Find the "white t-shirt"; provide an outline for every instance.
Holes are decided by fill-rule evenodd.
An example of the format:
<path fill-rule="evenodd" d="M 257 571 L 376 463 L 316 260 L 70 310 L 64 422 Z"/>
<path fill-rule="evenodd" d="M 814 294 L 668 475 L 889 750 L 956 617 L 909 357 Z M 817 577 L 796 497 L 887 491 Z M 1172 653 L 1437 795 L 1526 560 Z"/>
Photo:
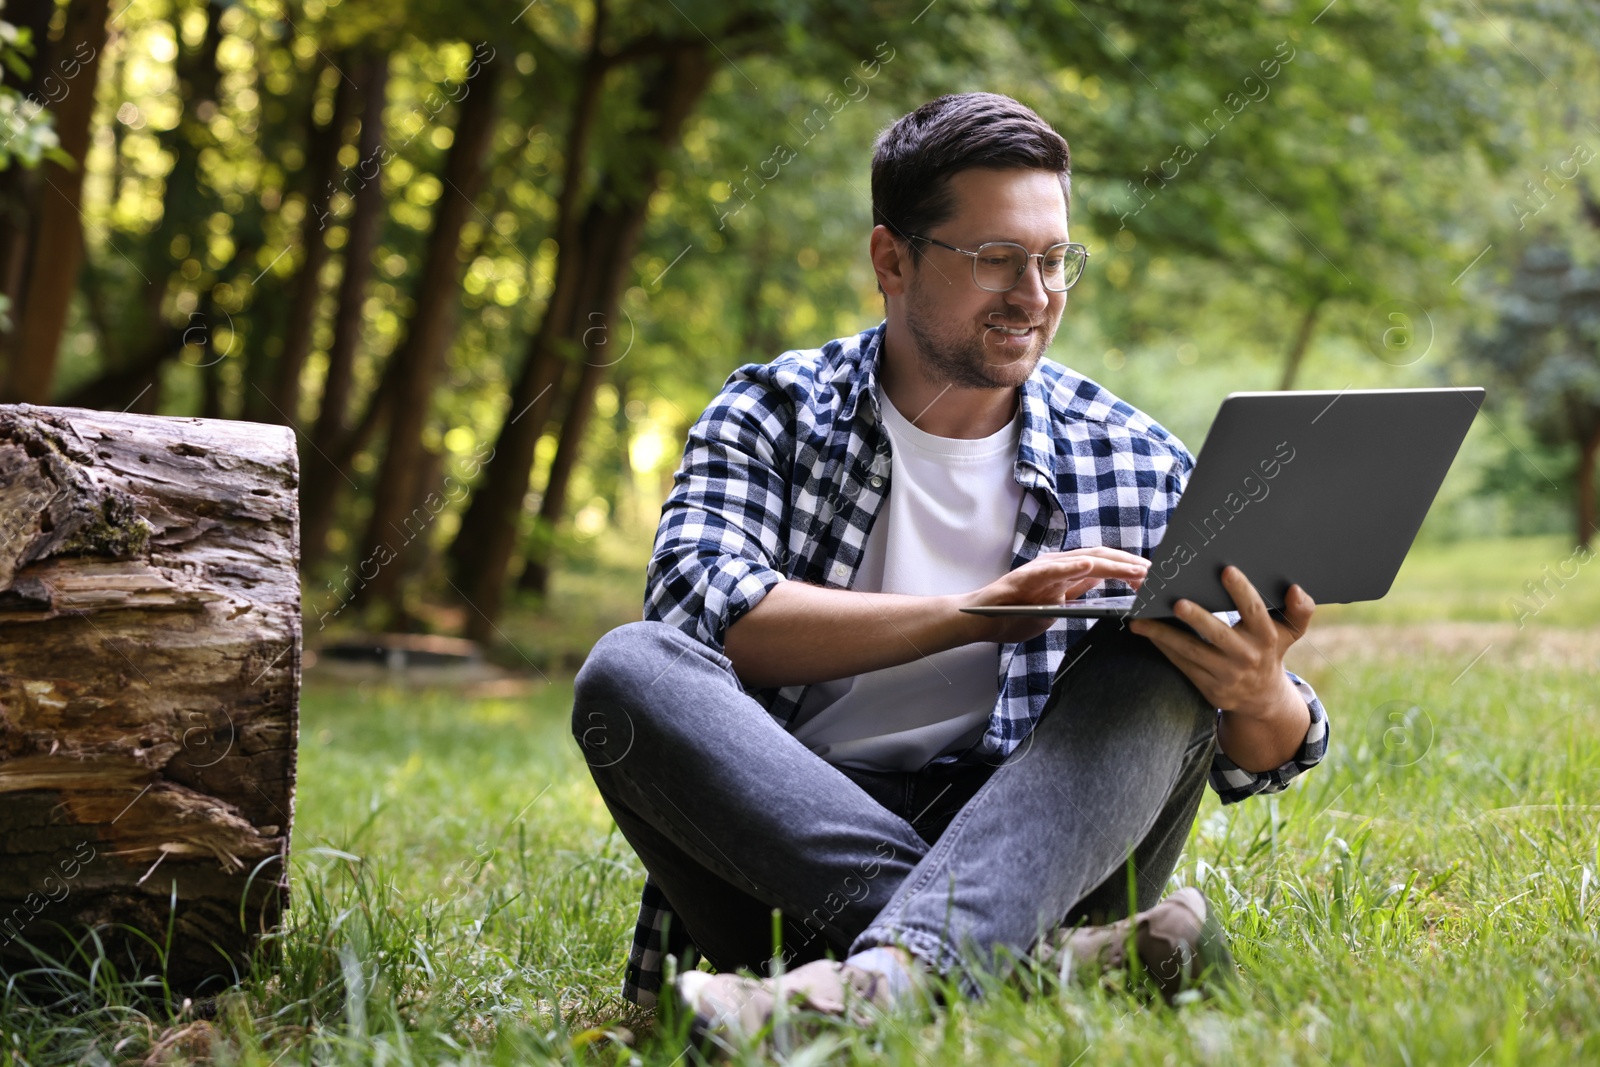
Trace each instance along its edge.
<path fill-rule="evenodd" d="M 892 468 L 888 498 L 870 530 L 852 590 L 919 595 L 945 595 L 975 591 L 1010 570 L 1015 526 L 1024 491 L 1013 476 L 1021 430 L 1021 410 L 1002 430 L 982 439 L 945 439 L 920 430 L 895 408 L 879 387 L 878 400 L 891 446 Z M 967 747 L 981 737 L 998 697 L 999 644 L 976 643 L 916 658 L 901 665 L 810 686 L 795 719 L 794 735 L 829 763 L 880 770 L 919 770 L 936 756 Z"/>

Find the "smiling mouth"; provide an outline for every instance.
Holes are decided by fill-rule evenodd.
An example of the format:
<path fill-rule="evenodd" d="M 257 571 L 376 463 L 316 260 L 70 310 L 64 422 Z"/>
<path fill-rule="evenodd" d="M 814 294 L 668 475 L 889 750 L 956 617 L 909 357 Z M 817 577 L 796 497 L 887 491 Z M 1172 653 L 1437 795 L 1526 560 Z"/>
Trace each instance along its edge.
<path fill-rule="evenodd" d="M 987 324 L 986 328 L 990 330 L 997 330 L 1009 336 L 1024 336 L 1031 332 L 1035 327 L 1029 326 L 1013 327 L 994 324 Z"/>

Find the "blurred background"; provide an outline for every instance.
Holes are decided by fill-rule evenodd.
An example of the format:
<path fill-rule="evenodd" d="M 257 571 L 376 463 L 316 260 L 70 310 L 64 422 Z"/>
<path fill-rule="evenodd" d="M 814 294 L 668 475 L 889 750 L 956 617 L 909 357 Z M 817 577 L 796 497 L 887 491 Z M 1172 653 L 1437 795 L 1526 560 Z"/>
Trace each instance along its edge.
<path fill-rule="evenodd" d="M 870 146 L 886 123 L 940 93 L 984 89 L 1023 99 L 1066 136 L 1073 149 L 1071 236 L 1093 252 L 1050 354 L 1151 414 L 1198 451 L 1220 398 L 1234 390 L 1484 384 L 1490 396 L 1418 540 L 1426 565 L 1385 612 L 1519 622 L 1556 601 L 1557 614 L 1594 606 L 1554 595 L 1591 557 L 1600 412 L 1600 4 L 1474 0 L 916 2 L 543 0 L 465 4 L 412 0 L 7 0 L 0 12 L 0 400 L 289 424 L 299 438 L 307 643 L 375 628 L 473 637 L 514 666 L 571 668 L 603 629 L 639 615 L 648 546 L 689 425 L 733 368 L 873 326 L 883 313 L 866 257 Z"/>

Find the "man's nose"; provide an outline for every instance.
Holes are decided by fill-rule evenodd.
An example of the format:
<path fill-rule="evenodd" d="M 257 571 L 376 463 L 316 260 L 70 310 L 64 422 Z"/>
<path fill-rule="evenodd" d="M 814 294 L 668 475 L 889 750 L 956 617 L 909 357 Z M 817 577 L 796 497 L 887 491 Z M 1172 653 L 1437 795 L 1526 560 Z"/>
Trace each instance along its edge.
<path fill-rule="evenodd" d="M 1004 294 L 1008 302 L 1029 313 L 1030 321 L 1036 321 L 1047 307 L 1053 294 L 1044 287 L 1042 272 L 1038 261 L 1030 260 L 1027 269 L 1014 287 Z"/>

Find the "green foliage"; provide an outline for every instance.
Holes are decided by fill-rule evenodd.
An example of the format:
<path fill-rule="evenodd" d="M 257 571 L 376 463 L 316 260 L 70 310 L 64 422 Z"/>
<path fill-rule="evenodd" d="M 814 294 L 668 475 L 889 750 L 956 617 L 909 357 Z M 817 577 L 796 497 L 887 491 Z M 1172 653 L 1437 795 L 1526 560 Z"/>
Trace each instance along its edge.
<path fill-rule="evenodd" d="M 1530 422 L 1544 441 L 1560 443 L 1583 441 L 1600 431 L 1600 271 L 1576 260 L 1565 243 L 1553 235 L 1529 247 L 1512 270 L 1510 283 L 1497 300 L 1498 321 L 1493 332 L 1476 340 L 1475 354 L 1503 378 L 1519 384 Z"/>
<path fill-rule="evenodd" d="M 569 518 L 586 512 L 629 537 L 645 539 L 687 426 L 734 367 L 875 325 L 883 311 L 866 256 L 870 144 L 886 123 L 940 92 L 991 89 L 1019 96 L 1064 131 L 1075 153 L 1072 234 L 1094 254 L 1051 354 L 1105 383 L 1198 446 L 1216 402 L 1229 389 L 1276 387 L 1302 325 L 1308 326 L 1295 385 L 1330 389 L 1472 382 L 1483 373 L 1468 336 L 1489 330 L 1486 294 L 1526 242 L 1523 223 L 1566 231 L 1581 223 L 1582 166 L 1574 181 L 1546 182 L 1581 140 L 1600 150 L 1593 22 L 1580 3 L 1281 2 L 946 0 L 931 6 L 822 0 L 651 3 L 607 0 L 600 46 L 617 60 L 605 80 L 583 187 L 635 180 L 647 61 L 676 46 L 712 47 L 713 80 L 668 156 L 613 321 L 594 322 L 582 346 L 605 357 L 624 415 L 592 420 L 558 537 L 558 562 L 583 551 Z M 59 395 L 135 364 L 164 326 L 198 339 L 163 367 L 158 410 L 313 423 L 319 417 L 359 158 L 346 142 L 326 218 L 314 219 L 309 147 L 367 52 L 390 57 L 381 175 L 386 213 L 360 326 L 350 417 L 361 415 L 422 298 L 417 279 L 436 209 L 454 194 L 439 178 L 474 53 L 508 65 L 485 185 L 462 233 L 458 325 L 423 440 L 446 461 L 496 437 L 532 334 L 543 320 L 559 255 L 554 229 L 579 83 L 599 9 L 592 0 L 462 7 L 419 0 L 274 6 L 133 3 L 108 44 L 84 204 L 88 261 L 64 340 Z M 1570 490 L 1569 463 L 1536 461 L 1516 412 L 1547 424 L 1572 364 L 1542 363 L 1543 371 L 1506 367 L 1494 386 L 1499 445 L 1474 452 L 1473 492 L 1488 501 L 1459 525 L 1478 533 L 1540 527 L 1517 502 Z M 278 415 L 264 402 L 310 240 L 331 249 L 297 407 Z M 307 576 L 316 589 L 350 560 L 381 459 L 381 429 L 341 486 L 328 573 Z M 559 404 L 540 448 L 518 538 L 533 544 L 532 521 L 564 408 Z M 459 516 L 454 504 L 429 531 L 431 551 L 448 542 Z M 115 408 L 133 401 L 143 383 L 99 402 Z M 429 561 L 427 597 L 447 593 Z M 307 447 L 306 469 L 327 461 Z"/>
<path fill-rule="evenodd" d="M 60 151 L 52 116 L 43 101 L 23 94 L 11 85 L 0 85 L 0 160 L 0 172 L 15 164 L 23 168 L 35 167 L 47 158 L 70 166 L 70 158 Z M 36 53 L 31 30 L 0 19 L 0 64 L 16 79 L 26 78 L 30 70 L 29 59 Z M 7 310 L 0 305 L 0 312 Z"/>

